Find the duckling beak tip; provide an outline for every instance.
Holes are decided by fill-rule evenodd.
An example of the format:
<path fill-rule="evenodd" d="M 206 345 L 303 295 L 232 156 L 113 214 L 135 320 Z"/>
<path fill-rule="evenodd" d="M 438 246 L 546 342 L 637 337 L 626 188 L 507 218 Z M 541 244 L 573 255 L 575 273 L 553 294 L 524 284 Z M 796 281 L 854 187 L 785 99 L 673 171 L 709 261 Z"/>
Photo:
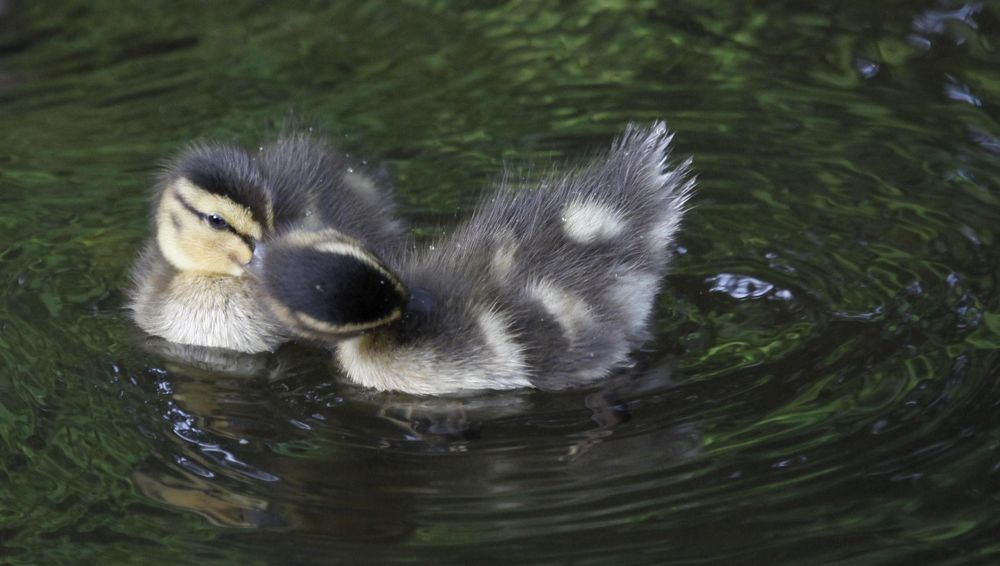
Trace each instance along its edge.
<path fill-rule="evenodd" d="M 268 250 L 266 245 L 262 243 L 257 243 L 254 247 L 251 259 L 245 267 L 246 271 L 252 275 L 259 278 L 262 274 L 263 266 Z"/>

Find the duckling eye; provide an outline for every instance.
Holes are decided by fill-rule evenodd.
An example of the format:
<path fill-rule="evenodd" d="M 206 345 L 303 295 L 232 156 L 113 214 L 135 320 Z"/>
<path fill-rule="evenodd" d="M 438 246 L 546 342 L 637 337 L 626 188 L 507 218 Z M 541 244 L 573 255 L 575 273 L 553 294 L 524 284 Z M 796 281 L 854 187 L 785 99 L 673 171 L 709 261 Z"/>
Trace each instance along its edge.
<path fill-rule="evenodd" d="M 223 230 L 228 228 L 228 223 L 220 216 L 216 214 L 211 214 L 206 216 L 206 220 L 210 226 L 214 229 L 219 230 Z"/>

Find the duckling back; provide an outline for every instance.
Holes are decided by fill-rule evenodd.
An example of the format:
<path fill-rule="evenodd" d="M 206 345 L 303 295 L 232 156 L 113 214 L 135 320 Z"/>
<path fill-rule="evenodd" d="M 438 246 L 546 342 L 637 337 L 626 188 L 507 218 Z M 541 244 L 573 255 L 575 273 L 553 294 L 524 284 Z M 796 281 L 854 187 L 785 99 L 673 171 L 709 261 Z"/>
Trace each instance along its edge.
<path fill-rule="evenodd" d="M 276 232 L 281 233 L 292 229 L 320 230 L 329 227 L 335 227 L 355 236 L 369 249 L 381 254 L 403 245 L 406 226 L 397 218 L 391 186 L 384 172 L 374 170 L 331 147 L 324 140 L 302 133 L 284 135 L 273 143 L 263 147 L 258 158 L 263 175 L 269 179 L 275 208 Z"/>
<path fill-rule="evenodd" d="M 694 181 L 688 174 L 689 160 L 673 170 L 665 170 L 671 138 L 662 122 L 648 128 L 629 127 L 608 153 L 572 175 L 550 177 L 537 188 L 517 191 L 503 189 L 486 201 L 454 235 L 400 265 L 401 278 L 412 288 L 423 289 L 442 303 L 417 339 L 442 358 L 480 359 L 493 374 L 478 381 L 515 385 L 524 376 L 533 386 L 553 390 L 600 379 L 628 361 L 630 353 L 648 338 L 649 317 Z"/>
<path fill-rule="evenodd" d="M 338 230 L 293 234 L 276 242 L 280 253 L 271 252 L 263 267 L 265 293 L 276 315 L 298 335 L 337 342 L 337 359 L 351 380 L 372 388 L 423 394 L 449 394 L 465 390 L 534 387 L 553 390 L 584 384 L 605 376 L 628 361 L 630 353 L 647 338 L 650 314 L 694 180 L 688 175 L 688 161 L 673 169 L 666 169 L 670 138 L 663 123 L 645 129 L 630 126 L 610 151 L 583 169 L 564 176 L 551 176 L 534 189 L 515 190 L 505 187 L 489 198 L 452 235 L 424 249 L 401 248 L 381 257 L 355 245 L 353 235 Z M 378 301 L 366 295 L 378 288 Z M 356 278 L 340 267 L 349 264 Z"/>

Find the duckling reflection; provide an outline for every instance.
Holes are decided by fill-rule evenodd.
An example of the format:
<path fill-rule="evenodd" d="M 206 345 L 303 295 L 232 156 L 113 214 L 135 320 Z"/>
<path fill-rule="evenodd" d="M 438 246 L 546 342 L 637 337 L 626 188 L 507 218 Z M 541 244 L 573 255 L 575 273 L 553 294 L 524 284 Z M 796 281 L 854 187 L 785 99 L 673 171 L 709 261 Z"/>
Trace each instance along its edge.
<path fill-rule="evenodd" d="M 583 408 L 583 397 L 594 396 L 629 409 L 631 402 L 671 391 L 671 364 L 644 362 L 612 379 L 602 389 L 541 394 L 529 391 L 498 392 L 460 398 L 419 397 L 371 392 L 362 388 L 338 388 L 328 382 L 321 367 L 279 380 L 212 378 L 197 371 L 197 377 L 167 370 L 153 387 L 161 400 L 164 426 L 155 455 L 138 467 L 132 479 L 145 496 L 171 507 L 199 514 L 212 524 L 262 531 L 279 531 L 282 537 L 320 537 L 326 540 L 408 541 L 436 496 L 464 500 L 477 509 L 502 511 L 551 504 L 557 506 L 580 497 L 576 489 L 551 491 L 551 485 L 576 485 L 597 497 L 606 490 L 618 494 L 608 481 L 680 464 L 698 454 L 701 438 L 694 426 L 670 424 L 669 414 L 639 410 L 631 420 L 605 419 Z M 441 452 L 451 457 L 427 457 Z"/>
<path fill-rule="evenodd" d="M 137 336 L 136 342 L 142 350 L 156 355 L 166 361 L 167 369 L 185 375 L 210 377 L 223 376 L 249 378 L 272 375 L 276 378 L 281 375 L 282 369 L 273 367 L 277 358 L 266 353 L 248 354 L 227 349 L 195 346 L 175 343 L 156 336 Z"/>
<path fill-rule="evenodd" d="M 471 441 L 480 440 L 484 423 L 525 414 L 533 407 L 530 394 L 523 391 L 506 391 L 462 398 L 417 397 L 409 395 L 378 395 L 376 416 L 397 429 L 391 434 L 386 432 L 381 441 L 387 447 L 404 448 L 406 444 L 419 451 L 465 451 Z"/>
<path fill-rule="evenodd" d="M 173 343 L 157 337 L 146 337 L 138 342 L 143 350 L 155 355 L 165 371 L 159 382 L 164 391 L 168 391 L 175 407 L 198 422 L 200 427 L 210 429 L 212 433 L 237 438 L 243 433 L 252 431 L 251 423 L 267 422 L 257 417 L 268 412 L 277 401 L 274 394 L 290 384 L 304 380 L 322 383 L 326 376 L 321 371 L 325 357 L 323 351 L 294 343 L 286 344 L 273 353 L 247 354 L 225 349 L 200 347 Z"/>
<path fill-rule="evenodd" d="M 313 532 L 345 539 L 395 540 L 409 532 L 407 499 L 370 493 L 366 486 L 383 477 L 370 462 L 340 455 L 338 448 L 324 450 L 315 430 L 325 418 L 335 422 L 337 416 L 328 405 L 338 405 L 335 393 L 325 394 L 326 385 L 313 386 L 322 379 L 309 371 L 320 364 L 285 364 L 280 367 L 298 369 L 276 380 L 268 368 L 254 376 L 215 375 L 180 363 L 161 373 L 158 382 L 153 385 L 162 404 L 163 427 L 156 455 L 148 459 L 133 472 L 132 481 L 146 497 L 171 507 L 193 512 L 214 524 L 233 528 L 293 530 L 303 533 Z M 377 507 L 392 513 L 390 518 L 352 512 L 369 502 L 377 502 Z M 316 485 L 328 487 L 347 484 L 353 489 L 330 493 L 316 492 Z M 309 389 L 308 393 L 290 395 L 289 390 Z M 379 457 L 373 452 L 368 459 Z"/>
<path fill-rule="evenodd" d="M 132 473 L 132 481 L 140 491 L 148 498 L 174 507 L 192 511 L 205 518 L 213 525 L 236 528 L 259 528 L 267 526 L 283 526 L 281 519 L 268 511 L 269 501 L 263 498 L 248 496 L 215 484 L 204 478 L 192 473 L 176 476 L 160 472 L 137 470 Z"/>
<path fill-rule="evenodd" d="M 365 245 L 384 254 L 393 242 L 401 242 L 405 227 L 395 218 L 391 190 L 380 175 L 370 174 L 357 163 L 329 147 L 322 139 L 294 133 L 262 148 L 256 156 L 238 148 L 221 145 L 193 146 L 170 163 L 155 186 L 152 219 L 153 233 L 133 268 L 130 307 L 135 322 L 146 333 L 180 344 L 228 349 L 248 353 L 271 351 L 292 337 L 260 302 L 257 281 L 247 273 L 259 243 L 290 223 L 316 230 L 330 225 L 347 226 Z"/>
<path fill-rule="evenodd" d="M 658 434 L 650 436 L 631 436 L 607 442 L 618 431 L 633 420 L 629 400 L 646 398 L 674 389 L 678 385 L 673 377 L 676 371 L 675 362 L 672 356 L 666 356 L 652 364 L 642 356 L 630 371 L 620 372 L 602 384 L 601 388 L 587 394 L 583 402 L 592 411 L 591 420 L 599 426 L 579 433 L 562 459 L 570 464 L 600 467 L 610 469 L 619 468 L 620 464 L 634 459 L 634 454 L 645 454 L 643 465 L 683 462 L 694 457 L 700 450 L 700 435 L 694 427 L 686 425 L 669 426 L 669 434 Z"/>
<path fill-rule="evenodd" d="M 173 343 L 158 337 L 140 336 L 135 341 L 142 350 L 154 354 L 173 378 L 163 384 L 168 385 L 175 401 L 186 411 L 204 420 L 211 420 L 218 432 L 238 436 L 244 427 L 244 420 L 235 415 L 228 418 L 216 418 L 229 413 L 218 405 L 228 399 L 223 392 L 228 388 L 237 390 L 241 387 L 252 387 L 254 382 L 271 383 L 308 374 L 323 361 L 320 351 L 295 344 L 284 345 L 273 353 L 247 354 L 226 349 L 201 347 Z"/>

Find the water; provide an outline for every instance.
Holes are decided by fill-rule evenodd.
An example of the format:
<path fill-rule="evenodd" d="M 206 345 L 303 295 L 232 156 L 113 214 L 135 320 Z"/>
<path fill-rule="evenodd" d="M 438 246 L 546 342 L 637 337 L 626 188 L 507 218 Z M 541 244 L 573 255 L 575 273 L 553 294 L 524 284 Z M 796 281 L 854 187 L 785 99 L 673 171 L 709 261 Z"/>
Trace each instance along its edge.
<path fill-rule="evenodd" d="M 1000 6 L 928 1 L 871 3 L 589 2 L 546 7 L 526 2 L 375 2 L 286 6 L 269 3 L 24 2 L 0 2 L 0 561 L 16 564 L 218 564 L 442 562 L 624 564 L 695 563 L 984 563 L 998 560 L 1000 520 L 1000 309 L 997 290 L 1000 265 Z M 701 184 L 657 311 L 657 339 L 638 355 L 636 367 L 599 389 L 554 394 L 525 392 L 439 402 L 353 389 L 314 351 L 294 346 L 271 356 L 179 362 L 169 349 L 139 340 L 121 310 L 128 266 L 147 229 L 147 188 L 159 161 L 195 138 L 258 144 L 291 115 L 328 133 L 343 148 L 386 164 L 394 176 L 405 215 L 425 237 L 451 225 L 507 166 L 534 171 L 604 148 L 628 120 L 667 119 L 677 132 L 677 156 L 693 155 Z"/>

